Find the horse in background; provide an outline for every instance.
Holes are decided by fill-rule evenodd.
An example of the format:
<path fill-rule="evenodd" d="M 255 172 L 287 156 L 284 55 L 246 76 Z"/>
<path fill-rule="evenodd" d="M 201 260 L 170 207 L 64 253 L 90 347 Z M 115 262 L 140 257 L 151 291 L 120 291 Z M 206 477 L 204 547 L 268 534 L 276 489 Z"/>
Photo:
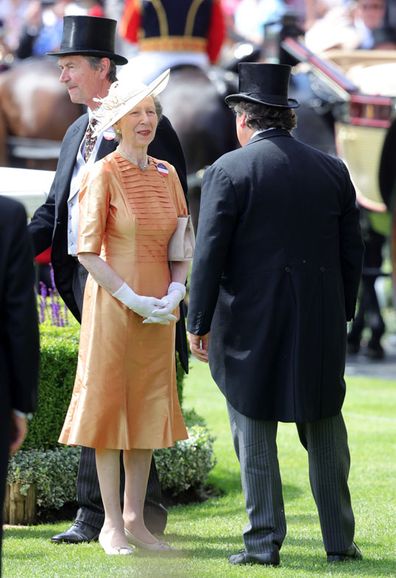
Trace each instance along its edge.
<path fill-rule="evenodd" d="M 61 142 L 67 129 L 83 112 L 83 107 L 71 102 L 65 89 L 59 82 L 59 71 L 56 64 L 52 59 L 34 57 L 15 62 L 11 67 L 0 74 L 0 166 L 5 166 L 55 170 Z"/>
<path fill-rule="evenodd" d="M 181 65 L 171 69 L 171 78 L 166 89 L 161 93 L 160 98 L 164 113 L 170 120 L 180 140 L 186 160 L 190 210 L 195 230 L 197 229 L 202 177 L 205 168 L 213 163 L 223 154 L 239 146 L 236 135 L 234 114 L 224 102 L 224 96 L 231 91 L 226 85 L 224 73 L 216 74 L 216 68 L 211 69 L 208 74 L 194 65 Z"/>

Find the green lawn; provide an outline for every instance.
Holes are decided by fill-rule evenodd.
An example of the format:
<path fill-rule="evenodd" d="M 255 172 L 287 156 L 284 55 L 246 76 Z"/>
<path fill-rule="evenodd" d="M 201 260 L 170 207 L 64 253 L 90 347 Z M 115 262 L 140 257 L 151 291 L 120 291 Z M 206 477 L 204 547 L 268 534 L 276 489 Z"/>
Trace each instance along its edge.
<path fill-rule="evenodd" d="M 215 447 L 217 463 L 209 482 L 223 490 L 225 495 L 200 504 L 173 508 L 170 513 L 167 536 L 179 552 L 160 556 L 137 554 L 131 557 L 107 557 L 98 544 L 75 546 L 55 546 L 48 541 L 51 535 L 65 528 L 67 523 L 26 528 L 8 528 L 4 544 L 4 578 L 59 577 L 116 578 L 120 577 L 207 578 L 261 577 L 302 578 L 324 576 L 381 578 L 396 576 L 395 536 L 396 526 L 396 382 L 376 379 L 349 378 L 344 414 L 348 426 L 352 463 L 350 484 L 356 519 L 356 539 L 364 555 L 363 562 L 328 566 L 325 559 L 316 511 L 309 487 L 306 454 L 300 444 L 293 424 L 280 424 L 278 440 L 288 527 L 288 535 L 281 552 L 281 566 L 277 568 L 254 566 L 238 568 L 229 565 L 226 557 L 242 548 L 241 533 L 246 520 L 240 486 L 238 467 L 231 443 L 224 400 L 211 379 L 207 366 L 194 361 L 185 385 L 185 406 L 195 408 L 206 420 L 216 438 Z"/>

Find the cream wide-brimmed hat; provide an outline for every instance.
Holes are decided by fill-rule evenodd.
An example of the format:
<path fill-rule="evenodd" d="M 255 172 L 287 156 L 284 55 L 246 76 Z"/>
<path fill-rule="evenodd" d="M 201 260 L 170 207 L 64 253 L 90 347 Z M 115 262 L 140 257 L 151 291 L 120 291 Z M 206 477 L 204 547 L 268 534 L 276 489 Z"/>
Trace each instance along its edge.
<path fill-rule="evenodd" d="M 162 92 L 166 87 L 170 76 L 170 69 L 168 69 L 159 76 L 148 85 L 139 82 L 131 83 L 129 79 L 125 77 L 120 81 L 116 81 L 111 85 L 107 96 L 103 98 L 95 98 L 94 101 L 99 102 L 100 106 L 93 114 L 97 122 L 93 135 L 95 137 L 112 126 L 147 96 L 156 96 Z"/>

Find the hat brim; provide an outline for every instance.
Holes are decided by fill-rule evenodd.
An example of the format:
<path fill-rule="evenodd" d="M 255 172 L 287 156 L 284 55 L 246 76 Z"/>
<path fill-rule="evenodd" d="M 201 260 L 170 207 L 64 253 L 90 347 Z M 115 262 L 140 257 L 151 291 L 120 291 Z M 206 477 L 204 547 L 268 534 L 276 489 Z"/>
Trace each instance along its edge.
<path fill-rule="evenodd" d="M 126 98 L 124 102 L 113 108 L 108 109 L 108 115 L 106 109 L 102 118 L 100 113 L 102 106 L 98 109 L 99 113 L 97 117 L 98 122 L 95 128 L 94 136 L 98 136 L 102 132 L 106 130 L 112 126 L 126 114 L 134 108 L 141 101 L 148 96 L 157 96 L 165 89 L 168 83 L 170 74 L 170 69 L 168 69 L 155 79 L 148 85 L 142 85 L 142 87 L 139 91 L 132 92 L 130 97 Z M 106 98 L 102 100 L 106 102 Z"/>
<path fill-rule="evenodd" d="M 284 103 L 277 102 L 268 98 L 264 100 L 254 98 L 243 93 L 238 93 L 229 95 L 224 99 L 227 104 L 243 101 L 275 107 L 288 109 L 293 108 L 298 108 L 300 105 L 297 100 L 289 98 L 287 99 L 287 103 L 283 102 Z"/>
<path fill-rule="evenodd" d="M 59 56 L 74 55 L 89 56 L 93 56 L 101 58 L 108 58 L 114 61 L 118 65 L 124 65 L 128 63 L 128 59 L 120 55 L 111 52 L 94 50 L 79 50 L 65 49 L 63 50 L 59 50 L 45 53 L 49 56 Z"/>

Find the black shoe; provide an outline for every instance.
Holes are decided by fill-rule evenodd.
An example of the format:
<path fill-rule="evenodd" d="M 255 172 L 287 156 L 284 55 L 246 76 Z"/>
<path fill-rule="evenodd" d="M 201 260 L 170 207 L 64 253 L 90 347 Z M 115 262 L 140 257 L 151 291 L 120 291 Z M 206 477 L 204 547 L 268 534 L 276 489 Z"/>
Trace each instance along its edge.
<path fill-rule="evenodd" d="M 351 560 L 362 560 L 363 557 L 360 550 L 357 545 L 353 542 L 351 546 L 345 551 L 341 552 L 327 552 L 327 563 L 343 562 Z"/>
<path fill-rule="evenodd" d="M 258 564 L 265 565 L 278 566 L 280 562 L 279 550 L 275 550 L 271 552 L 259 554 L 250 554 L 245 551 L 241 551 L 240 553 L 229 556 L 229 562 L 234 565 Z"/>
<path fill-rule="evenodd" d="M 94 541 L 98 540 L 100 530 L 97 529 L 80 521 L 75 521 L 71 527 L 66 531 L 56 535 L 51 538 L 51 542 L 59 544 L 60 543 L 69 543 L 76 544 Z"/>

